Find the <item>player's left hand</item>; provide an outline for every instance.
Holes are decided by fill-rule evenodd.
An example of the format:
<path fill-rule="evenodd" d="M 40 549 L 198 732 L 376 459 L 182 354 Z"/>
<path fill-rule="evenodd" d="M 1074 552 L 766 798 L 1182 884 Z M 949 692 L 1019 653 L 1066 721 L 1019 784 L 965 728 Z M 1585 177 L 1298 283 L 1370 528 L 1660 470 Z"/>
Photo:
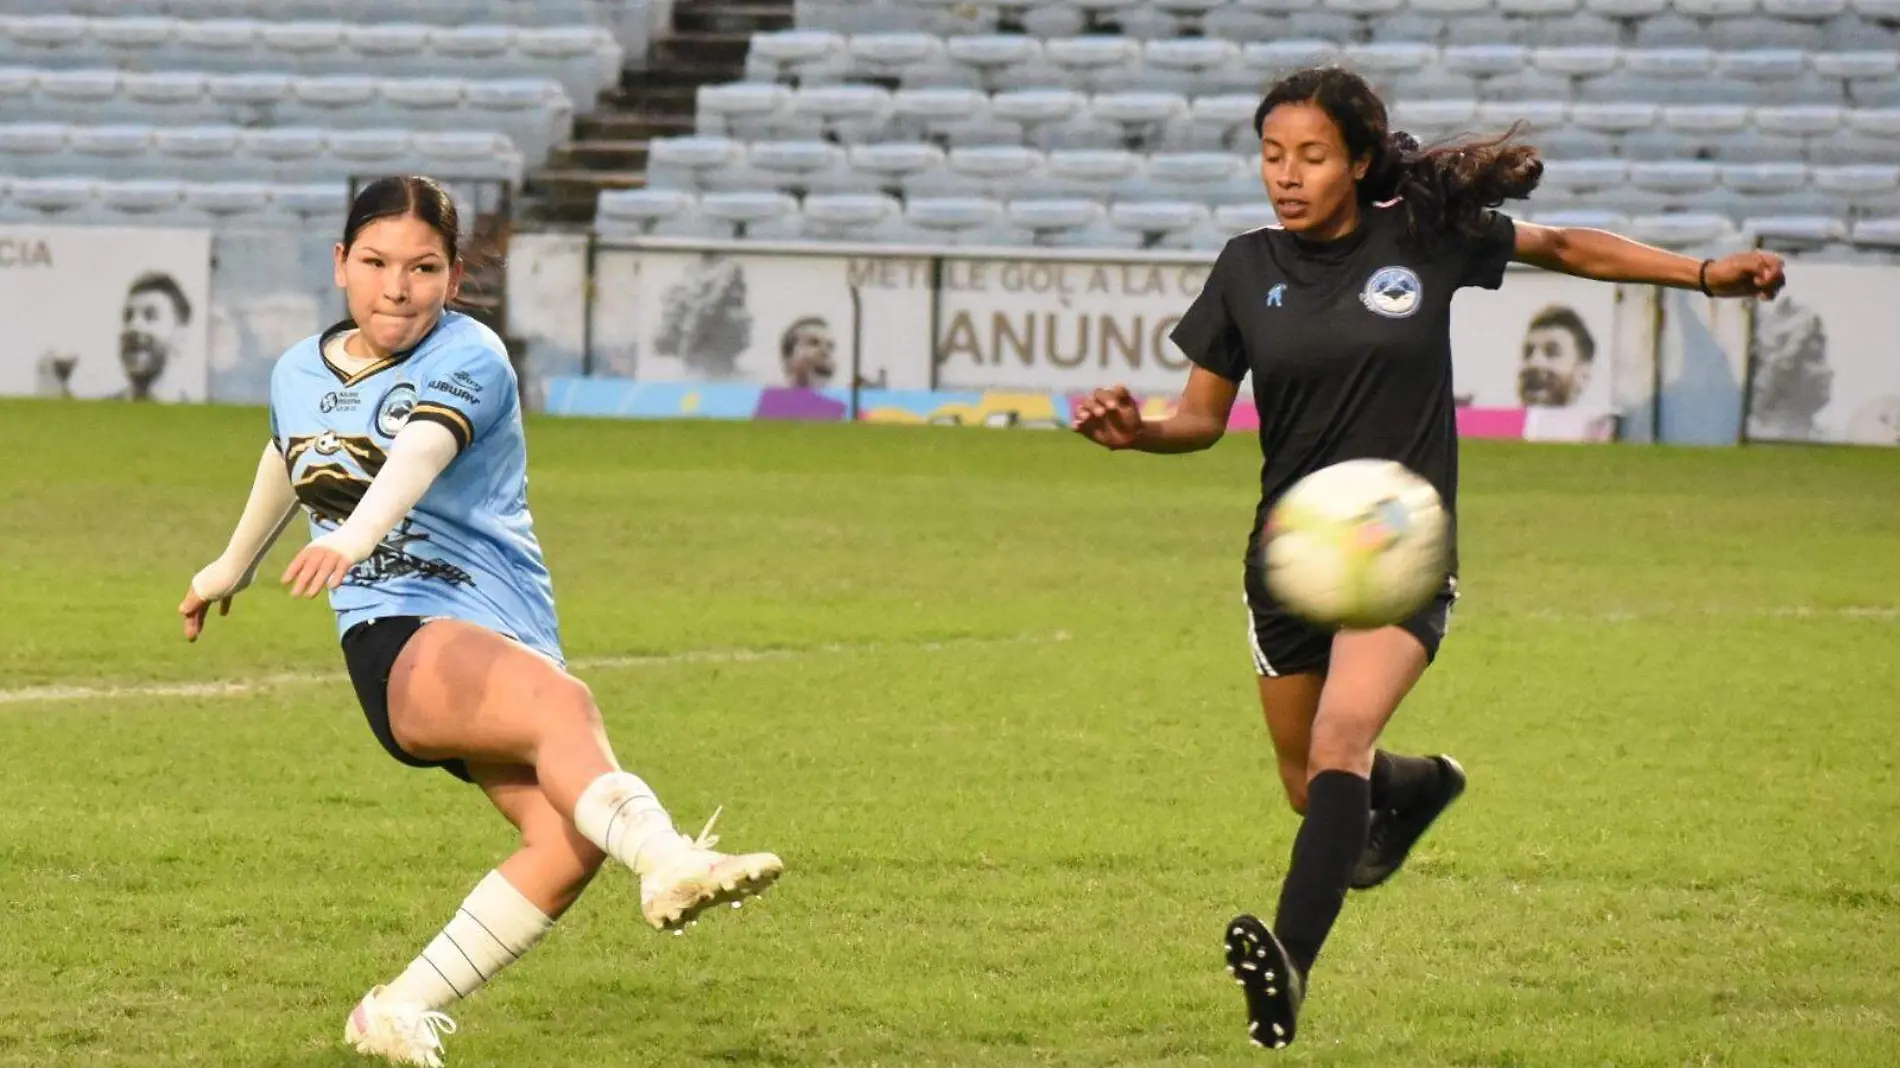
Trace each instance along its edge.
<path fill-rule="evenodd" d="M 354 564 L 342 553 L 330 547 L 313 542 L 302 549 L 287 567 L 280 582 L 289 586 L 291 595 L 300 598 L 314 598 L 320 593 L 338 588 Z"/>
<path fill-rule="evenodd" d="M 210 606 L 213 602 L 201 596 L 193 585 L 188 585 L 187 592 L 177 610 L 183 621 L 184 634 L 188 642 L 195 642 L 204 630 Z M 232 602 L 232 596 L 226 596 L 217 600 L 220 616 L 228 616 Z"/>
<path fill-rule="evenodd" d="M 1706 277 L 1709 291 L 1717 297 L 1742 297 L 1753 296 L 1771 300 L 1779 293 L 1785 282 L 1783 259 L 1774 253 L 1757 250 L 1738 253 L 1715 260 L 1709 264 Z"/>

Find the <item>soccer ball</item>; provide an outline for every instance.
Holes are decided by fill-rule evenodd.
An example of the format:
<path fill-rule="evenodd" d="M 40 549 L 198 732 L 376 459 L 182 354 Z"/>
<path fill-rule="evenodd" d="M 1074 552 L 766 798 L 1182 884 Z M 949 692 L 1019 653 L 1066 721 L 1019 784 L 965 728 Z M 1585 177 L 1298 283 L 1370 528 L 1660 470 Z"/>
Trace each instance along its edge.
<path fill-rule="evenodd" d="M 1400 463 L 1382 460 L 1351 460 L 1330 466 L 1301 478 L 1275 503 L 1266 521 L 1264 559 L 1268 589 L 1287 610 L 1316 625 L 1369 629 L 1400 623 L 1424 607 L 1445 582 L 1448 570 L 1448 518 L 1439 495 L 1430 483 Z"/>

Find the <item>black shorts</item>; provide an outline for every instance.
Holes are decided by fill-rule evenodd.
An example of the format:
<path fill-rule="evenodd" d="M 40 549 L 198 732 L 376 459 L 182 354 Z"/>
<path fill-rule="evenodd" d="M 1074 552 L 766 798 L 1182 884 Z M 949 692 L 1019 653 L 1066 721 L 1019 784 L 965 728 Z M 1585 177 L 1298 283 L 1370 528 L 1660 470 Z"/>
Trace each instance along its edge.
<path fill-rule="evenodd" d="M 343 635 L 341 642 L 348 671 L 371 730 L 388 754 L 405 765 L 420 768 L 439 768 L 466 782 L 473 781 L 463 760 L 430 761 L 413 757 L 401 748 L 392 731 L 388 701 L 388 686 L 393 667 L 402 650 L 426 621 L 419 616 L 392 616 L 356 624 Z"/>
<path fill-rule="evenodd" d="M 1267 587 L 1264 569 L 1256 566 L 1245 567 L 1244 597 L 1249 613 L 1249 634 L 1256 673 L 1264 678 L 1299 674 L 1326 673 L 1335 629 L 1317 627 L 1296 616 L 1277 603 Z M 1457 579 L 1455 574 L 1424 608 L 1397 625 L 1415 637 L 1425 649 L 1429 663 L 1434 660 L 1448 628 L 1451 611 L 1457 599 Z"/>

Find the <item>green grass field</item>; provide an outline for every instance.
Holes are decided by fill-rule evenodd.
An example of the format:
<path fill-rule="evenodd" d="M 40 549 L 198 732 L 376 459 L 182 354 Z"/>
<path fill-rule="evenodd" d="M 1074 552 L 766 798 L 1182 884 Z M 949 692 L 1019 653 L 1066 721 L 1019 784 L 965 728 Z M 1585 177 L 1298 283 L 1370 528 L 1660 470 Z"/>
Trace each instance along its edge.
<path fill-rule="evenodd" d="M 725 845 L 781 851 L 791 870 L 771 897 L 675 940 L 643 927 L 628 873 L 611 869 L 536 953 L 456 1011 L 450 1065 L 789 1065 L 1888 1066 L 1900 1048 L 1900 777 L 1891 752 L 1900 674 L 1900 453 L 1467 445 L 1462 600 L 1443 656 L 1388 735 L 1397 749 L 1455 752 L 1472 772 L 1472 791 L 1386 888 L 1353 898 L 1316 975 L 1298 1046 L 1272 1055 L 1246 1045 L 1241 999 L 1220 966 L 1222 924 L 1238 909 L 1270 912 L 1293 834 L 1255 702 L 1237 583 L 1258 454 L 1239 438 L 1199 458 L 1108 456 L 1065 434 L 867 427 L 597 423 L 532 422 L 533 502 L 557 585 L 569 651 L 604 707 L 622 759 L 653 782 L 689 832 L 721 803 Z M 0 403 L 0 634 L 0 1066 L 357 1065 L 339 1037 L 352 1002 L 407 963 L 511 841 L 473 790 L 381 755 L 344 680 L 329 612 L 278 592 L 275 570 L 195 647 L 181 641 L 172 611 L 189 575 L 224 544 L 265 434 L 261 411 Z"/>

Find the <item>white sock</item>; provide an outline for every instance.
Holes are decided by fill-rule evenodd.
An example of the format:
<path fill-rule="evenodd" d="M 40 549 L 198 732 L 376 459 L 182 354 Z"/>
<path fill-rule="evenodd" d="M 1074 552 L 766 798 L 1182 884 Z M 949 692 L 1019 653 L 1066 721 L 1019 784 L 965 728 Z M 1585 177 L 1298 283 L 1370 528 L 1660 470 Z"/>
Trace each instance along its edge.
<path fill-rule="evenodd" d="M 584 790 L 575 807 L 574 824 L 582 835 L 637 874 L 644 875 L 658 863 L 686 847 L 665 810 L 650 787 L 636 775 L 621 771 L 601 775 Z"/>
<path fill-rule="evenodd" d="M 445 928 L 381 995 L 392 1002 L 416 1003 L 436 1012 L 460 999 L 468 997 L 539 942 L 551 928 L 554 922 L 515 888 L 499 871 L 491 871 L 474 889 Z"/>

